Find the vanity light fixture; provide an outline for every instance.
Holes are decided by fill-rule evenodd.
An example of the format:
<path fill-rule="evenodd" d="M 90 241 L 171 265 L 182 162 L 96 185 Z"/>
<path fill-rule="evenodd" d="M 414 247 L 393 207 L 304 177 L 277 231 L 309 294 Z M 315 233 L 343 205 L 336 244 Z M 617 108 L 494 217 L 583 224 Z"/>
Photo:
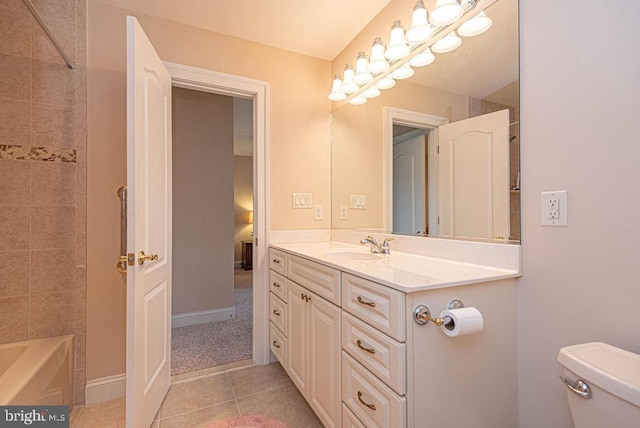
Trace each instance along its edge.
<path fill-rule="evenodd" d="M 391 77 L 389 76 L 385 76 L 376 83 L 375 86 L 376 87 L 381 90 L 392 88 L 396 84 L 395 80 Z"/>
<path fill-rule="evenodd" d="M 461 45 L 462 41 L 457 35 L 454 30 L 439 40 L 431 46 L 431 50 L 436 53 L 445 53 L 450 52 L 454 50 Z"/>
<path fill-rule="evenodd" d="M 346 64 L 344 72 L 344 78 L 343 82 L 341 86 L 341 91 L 347 94 L 351 94 L 355 92 L 359 89 L 359 85 L 354 81 L 354 71 L 350 64 Z"/>
<path fill-rule="evenodd" d="M 428 20 L 428 13 L 424 5 L 423 0 L 418 0 L 414 8 L 412 15 L 412 21 L 410 29 L 406 32 L 405 37 L 406 41 L 411 44 L 415 44 L 424 42 L 430 39 L 434 34 L 434 30 L 432 25 Z"/>
<path fill-rule="evenodd" d="M 421 67 L 429 65 L 435 61 L 435 56 L 428 47 L 426 50 L 418 54 L 408 62 L 413 67 Z"/>
<path fill-rule="evenodd" d="M 347 94 L 341 91 L 342 81 L 339 74 L 335 74 L 334 77 L 331 92 L 328 97 L 330 101 L 342 101 L 347 98 Z"/>
<path fill-rule="evenodd" d="M 366 103 L 367 101 L 367 99 L 363 96 L 356 96 L 349 101 L 350 104 L 355 105 L 361 105 Z"/>
<path fill-rule="evenodd" d="M 435 9 L 431 13 L 429 20 L 434 26 L 443 26 L 451 24 L 460 19 L 463 13 L 463 8 L 457 0 L 438 0 Z"/>
<path fill-rule="evenodd" d="M 404 33 L 404 29 L 401 24 L 400 20 L 394 21 L 390 35 L 390 40 L 389 45 L 385 52 L 385 57 L 390 61 L 395 61 L 401 59 L 405 57 L 410 53 L 410 49 L 405 40 Z"/>
<path fill-rule="evenodd" d="M 410 77 L 415 73 L 414 71 L 409 64 L 410 63 L 405 63 L 400 67 L 395 70 L 391 73 L 391 77 L 394 79 L 400 80 L 402 79 L 406 79 Z"/>
<path fill-rule="evenodd" d="M 483 11 L 464 23 L 458 28 L 458 35 L 465 37 L 470 37 L 475 36 L 481 34 L 486 31 L 490 28 L 492 24 L 492 20 Z"/>
<path fill-rule="evenodd" d="M 376 37 L 372 45 L 372 51 L 370 60 L 367 67 L 370 72 L 374 74 L 378 74 L 387 70 L 388 70 L 390 66 L 385 57 L 384 54 L 386 47 L 382 41 L 380 37 Z"/>
<path fill-rule="evenodd" d="M 436 8 L 429 14 L 422 0 L 417 0 L 412 13 L 412 23 L 410 29 L 405 33 L 400 20 L 395 20 L 392 26 L 388 48 L 379 36 L 373 40 L 370 60 L 363 50 L 358 54 L 355 72 L 350 63 L 344 68 L 344 80 L 340 81 L 340 75 L 334 75 L 329 99 L 333 101 L 346 101 L 357 106 L 366 103 L 367 99 L 379 95 L 381 90 L 392 88 L 395 84 L 395 79 L 407 79 L 415 73 L 412 67 L 422 67 L 431 64 L 435 59 L 434 53 L 443 53 L 450 52 L 460 46 L 462 42 L 456 31 L 462 36 L 468 37 L 482 33 L 491 27 L 492 23 L 483 10 L 477 12 L 460 25 L 451 25 L 478 6 L 479 0 L 437 0 Z"/>
<path fill-rule="evenodd" d="M 368 68 L 369 61 L 363 50 L 358 55 L 356 63 L 356 68 L 354 78 L 354 82 L 360 85 L 367 83 L 373 80 L 373 76 Z"/>

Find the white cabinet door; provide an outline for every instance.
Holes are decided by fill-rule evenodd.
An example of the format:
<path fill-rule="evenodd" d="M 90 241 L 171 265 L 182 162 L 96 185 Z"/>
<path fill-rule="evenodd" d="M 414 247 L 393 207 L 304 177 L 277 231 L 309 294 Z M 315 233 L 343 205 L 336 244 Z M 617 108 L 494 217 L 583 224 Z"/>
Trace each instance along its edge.
<path fill-rule="evenodd" d="M 307 305 L 309 319 L 308 328 L 310 369 L 308 400 L 322 421 L 325 427 L 341 427 L 341 389 L 340 378 L 341 344 L 340 309 L 334 305 L 317 296 L 313 295 Z"/>
<path fill-rule="evenodd" d="M 308 326 L 307 303 L 302 296 L 310 294 L 308 291 L 293 282 L 288 283 L 287 298 L 287 331 L 288 335 L 287 358 L 286 357 L 287 365 L 286 369 L 291 379 L 301 392 L 306 395 L 308 379 L 308 365 L 309 361 L 308 350 L 306 343 Z"/>

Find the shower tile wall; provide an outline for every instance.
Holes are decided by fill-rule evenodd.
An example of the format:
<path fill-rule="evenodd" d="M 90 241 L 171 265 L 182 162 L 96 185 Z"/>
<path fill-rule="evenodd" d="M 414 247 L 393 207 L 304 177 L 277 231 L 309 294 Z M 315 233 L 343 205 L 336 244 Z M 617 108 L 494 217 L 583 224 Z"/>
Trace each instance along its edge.
<path fill-rule="evenodd" d="M 512 124 L 519 121 L 519 107 L 513 107 L 484 100 L 470 97 L 468 111 L 469 117 L 473 117 L 506 109 L 509 109 L 509 122 Z M 519 132 L 520 128 L 518 124 L 509 126 L 509 131 L 510 137 L 515 137 L 510 143 L 510 185 L 512 189 L 517 184 L 520 167 L 520 143 Z M 510 240 L 521 240 L 520 213 L 520 190 L 511 190 L 510 195 Z"/>
<path fill-rule="evenodd" d="M 85 368 L 86 268 L 86 0 L 32 0 L 33 4 L 67 53 L 78 66 L 76 70 L 70 70 L 20 0 L 0 0 L 0 343 L 5 343 L 72 333 L 76 335 L 75 390 L 75 404 L 84 404 Z"/>

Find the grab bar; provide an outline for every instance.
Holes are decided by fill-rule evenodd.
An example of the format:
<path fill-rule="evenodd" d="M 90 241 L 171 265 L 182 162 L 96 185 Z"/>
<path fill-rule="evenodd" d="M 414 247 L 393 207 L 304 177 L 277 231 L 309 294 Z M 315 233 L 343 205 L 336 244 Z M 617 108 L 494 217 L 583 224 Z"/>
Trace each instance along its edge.
<path fill-rule="evenodd" d="M 117 189 L 117 195 L 121 203 L 120 230 L 120 256 L 116 265 L 116 270 L 121 273 L 126 273 L 127 271 L 128 258 L 127 249 L 127 187 L 123 185 Z"/>

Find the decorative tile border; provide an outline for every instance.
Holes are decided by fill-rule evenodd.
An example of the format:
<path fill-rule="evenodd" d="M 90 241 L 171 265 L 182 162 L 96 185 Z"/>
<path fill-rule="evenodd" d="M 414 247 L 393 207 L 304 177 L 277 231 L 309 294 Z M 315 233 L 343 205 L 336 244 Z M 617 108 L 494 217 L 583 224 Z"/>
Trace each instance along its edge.
<path fill-rule="evenodd" d="M 32 147 L 28 148 L 20 145 L 0 145 L 0 159 L 19 160 L 27 160 L 51 162 L 72 163 L 77 163 L 77 151 L 74 149 L 58 149 L 47 147 Z"/>

